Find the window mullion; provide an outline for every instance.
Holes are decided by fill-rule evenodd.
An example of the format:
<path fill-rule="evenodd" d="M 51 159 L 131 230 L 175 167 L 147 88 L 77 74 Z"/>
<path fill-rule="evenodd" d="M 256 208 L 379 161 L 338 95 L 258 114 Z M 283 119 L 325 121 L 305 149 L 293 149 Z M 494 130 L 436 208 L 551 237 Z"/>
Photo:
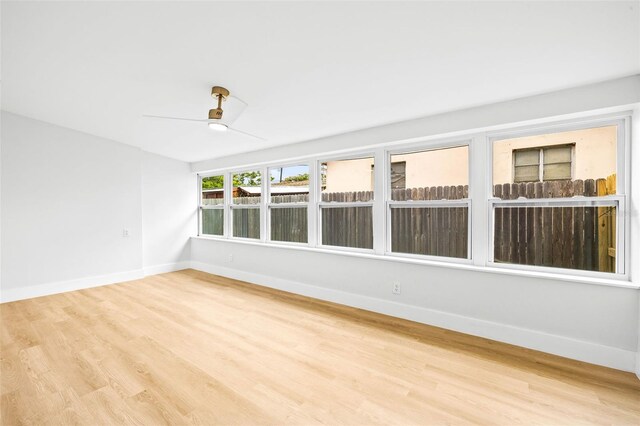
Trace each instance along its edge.
<path fill-rule="evenodd" d="M 491 147 L 485 134 L 474 136 L 469 145 L 469 183 L 468 198 L 470 199 L 469 216 L 469 233 L 470 237 L 468 243 L 470 250 L 470 257 L 473 263 L 478 266 L 485 266 L 488 258 L 488 235 L 486 231 L 486 225 L 488 222 L 488 213 L 487 200 L 492 194 L 492 184 L 491 180 L 492 172 L 490 159 L 492 155 Z"/>
<path fill-rule="evenodd" d="M 224 207 L 223 222 L 223 236 L 227 238 L 231 238 L 232 222 L 232 217 L 230 208 L 233 194 L 232 195 L 233 190 L 232 173 L 225 173 L 223 176 L 223 203 Z"/>
<path fill-rule="evenodd" d="M 259 240 L 263 242 L 268 240 L 267 234 L 269 231 L 269 224 L 266 222 L 269 220 L 268 216 L 267 205 L 267 201 L 270 196 L 269 191 L 269 187 L 270 177 L 269 172 L 267 167 L 265 167 L 260 170 L 261 175 L 262 173 L 261 186 L 260 215 L 260 236 Z"/>
<path fill-rule="evenodd" d="M 317 206 L 318 193 L 320 186 L 320 177 L 318 169 L 318 161 L 313 161 L 309 166 L 309 197 L 307 205 L 307 220 L 308 224 L 307 235 L 308 245 L 311 247 L 316 247 L 318 243 L 317 225 L 318 221 Z"/>
<path fill-rule="evenodd" d="M 385 200 L 389 191 L 390 184 L 388 184 L 388 178 L 390 174 L 390 163 L 389 159 L 385 154 L 385 149 L 377 149 L 374 155 L 374 164 L 377 165 L 374 169 L 374 199 L 372 211 L 373 217 L 373 249 L 376 254 L 384 254 L 385 248 Z"/>

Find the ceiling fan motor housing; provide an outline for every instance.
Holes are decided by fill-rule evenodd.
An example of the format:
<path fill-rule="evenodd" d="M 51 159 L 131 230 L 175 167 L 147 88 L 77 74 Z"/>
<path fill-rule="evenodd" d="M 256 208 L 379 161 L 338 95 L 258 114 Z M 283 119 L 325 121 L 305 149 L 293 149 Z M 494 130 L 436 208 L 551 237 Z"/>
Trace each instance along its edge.
<path fill-rule="evenodd" d="M 209 119 L 221 119 L 223 115 L 223 111 L 221 108 L 218 108 L 214 109 L 210 109 L 209 112 Z"/>
<path fill-rule="evenodd" d="M 226 88 L 219 86 L 213 86 L 211 90 L 211 96 L 215 98 L 217 98 L 219 94 L 220 95 L 224 98 L 228 97 L 230 93 Z"/>

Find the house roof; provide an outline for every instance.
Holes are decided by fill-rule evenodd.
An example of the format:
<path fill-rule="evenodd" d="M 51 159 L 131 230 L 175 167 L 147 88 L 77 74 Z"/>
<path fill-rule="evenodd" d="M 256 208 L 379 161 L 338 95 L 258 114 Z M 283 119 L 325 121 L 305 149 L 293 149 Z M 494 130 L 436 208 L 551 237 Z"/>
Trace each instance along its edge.
<path fill-rule="evenodd" d="M 304 180 L 302 181 L 287 181 L 271 183 L 271 186 L 274 187 L 279 186 L 277 187 L 288 186 L 293 186 L 297 187 L 304 186 L 308 187 L 309 186 L 309 182 L 308 180 Z"/>
<path fill-rule="evenodd" d="M 277 195 L 278 194 L 302 194 L 310 192 L 308 186 L 272 186 L 271 190 L 271 194 Z M 238 188 L 247 193 L 253 195 L 261 195 L 261 187 L 256 187 L 240 186 Z"/>
<path fill-rule="evenodd" d="M 290 185 L 286 186 L 271 186 L 271 194 L 295 194 L 308 193 L 309 189 L 308 185 L 306 186 L 301 186 Z"/>

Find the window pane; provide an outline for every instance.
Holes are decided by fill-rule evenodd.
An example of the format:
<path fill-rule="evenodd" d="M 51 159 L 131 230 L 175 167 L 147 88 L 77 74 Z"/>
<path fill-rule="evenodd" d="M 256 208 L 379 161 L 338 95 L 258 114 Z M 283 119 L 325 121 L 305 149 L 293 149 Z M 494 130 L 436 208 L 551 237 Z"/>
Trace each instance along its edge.
<path fill-rule="evenodd" d="M 368 207 L 321 208 L 322 222 L 322 244 L 325 245 L 373 249 L 372 207 Z"/>
<path fill-rule="evenodd" d="M 515 166 L 532 165 L 539 165 L 540 151 L 536 149 L 537 150 L 531 150 L 515 151 Z"/>
<path fill-rule="evenodd" d="M 458 199 L 468 197 L 468 146 L 457 147 L 391 155 L 391 197 L 392 201 L 415 200 Z M 394 173 L 394 165 L 403 164 L 404 186 L 398 185 L 394 187 L 394 176 L 398 174 L 397 169 Z"/>
<path fill-rule="evenodd" d="M 224 213 L 224 209 L 202 209 L 202 233 L 205 235 L 223 235 Z"/>
<path fill-rule="evenodd" d="M 295 208 L 270 208 L 271 240 L 276 241 L 280 241 L 304 243 L 308 242 L 307 234 L 308 226 L 307 207 L 299 207 Z"/>
<path fill-rule="evenodd" d="M 260 204 L 261 200 L 261 181 L 262 179 L 260 171 L 247 171 L 245 172 L 237 173 L 232 175 L 233 181 L 233 204 Z"/>
<path fill-rule="evenodd" d="M 559 163 L 557 164 L 545 164 L 543 168 L 543 178 L 545 181 L 552 180 L 564 180 L 571 179 L 571 163 Z"/>
<path fill-rule="evenodd" d="M 218 176 L 204 177 L 201 179 L 202 183 L 202 205 L 223 205 L 224 201 L 224 195 L 223 190 L 224 182 L 224 178 L 223 174 Z"/>
<path fill-rule="evenodd" d="M 564 146 L 566 147 L 561 147 L 547 148 L 543 150 L 543 160 L 545 165 L 555 163 L 571 162 L 571 146 Z"/>
<path fill-rule="evenodd" d="M 539 165 L 533 166 L 515 166 L 515 182 L 535 182 L 539 181 Z"/>
<path fill-rule="evenodd" d="M 406 162 L 402 161 L 403 162 L 397 162 L 391 163 L 391 173 L 390 177 L 391 181 L 391 189 L 406 189 Z"/>
<path fill-rule="evenodd" d="M 468 258 L 468 207 L 444 207 L 406 208 L 391 208 L 391 252 L 462 258 Z"/>
<path fill-rule="evenodd" d="M 260 238 L 260 208 L 234 208 L 232 211 L 233 222 L 232 220 L 233 230 L 232 234 L 234 237 L 258 239 Z"/>
<path fill-rule="evenodd" d="M 615 272 L 616 224 L 616 209 L 613 205 L 605 207 L 495 207 L 494 262 L 608 272 Z"/>
<path fill-rule="evenodd" d="M 293 166 L 270 169 L 270 194 L 272 203 L 308 202 L 309 198 L 309 168 L 306 164 L 301 166 Z"/>
<path fill-rule="evenodd" d="M 562 132 L 541 134 L 495 141 L 493 145 L 493 188 L 494 196 L 502 199 L 562 197 L 611 195 L 616 193 L 617 126 L 613 125 Z M 520 168 L 530 162 L 529 167 L 538 163 L 533 163 L 534 152 L 541 152 L 543 156 L 543 176 L 533 177 L 533 168 Z M 542 179 L 545 182 L 531 183 Z"/>
<path fill-rule="evenodd" d="M 373 200 L 373 173 L 374 157 L 369 157 L 360 159 L 331 161 L 321 163 L 322 201 L 346 202 L 355 201 L 362 201 L 364 202 Z"/>

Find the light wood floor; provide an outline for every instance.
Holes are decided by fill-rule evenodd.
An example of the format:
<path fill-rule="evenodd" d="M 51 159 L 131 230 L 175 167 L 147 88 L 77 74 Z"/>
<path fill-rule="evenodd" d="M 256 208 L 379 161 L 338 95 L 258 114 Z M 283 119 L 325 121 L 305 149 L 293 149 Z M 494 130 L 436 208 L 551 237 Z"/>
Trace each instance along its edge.
<path fill-rule="evenodd" d="M 2 425 L 35 424 L 166 424 L 401 424 L 640 424 L 640 382 L 634 375 L 406 321 L 263 288 L 194 271 L 182 271 L 131 282 L 0 305 L 2 324 Z"/>

